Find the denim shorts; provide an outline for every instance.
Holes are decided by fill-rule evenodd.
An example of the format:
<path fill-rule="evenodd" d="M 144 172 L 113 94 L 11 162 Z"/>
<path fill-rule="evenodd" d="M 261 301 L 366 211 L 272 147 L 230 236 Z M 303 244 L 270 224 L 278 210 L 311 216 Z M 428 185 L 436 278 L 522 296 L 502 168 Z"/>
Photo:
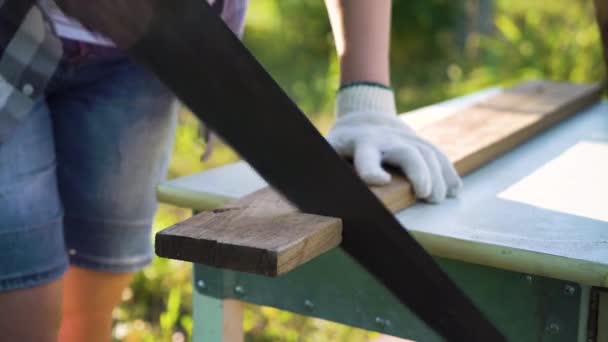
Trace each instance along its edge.
<path fill-rule="evenodd" d="M 137 270 L 148 264 L 152 257 L 151 226 L 156 209 L 155 186 L 165 177 L 176 121 L 176 106 L 173 95 L 153 76 L 115 48 L 90 45 L 64 40 L 65 55 L 46 92 L 45 100 L 39 102 L 6 143 L 0 144 L 0 291 L 36 286 L 60 278 L 70 264 L 98 271 L 129 272 Z"/>

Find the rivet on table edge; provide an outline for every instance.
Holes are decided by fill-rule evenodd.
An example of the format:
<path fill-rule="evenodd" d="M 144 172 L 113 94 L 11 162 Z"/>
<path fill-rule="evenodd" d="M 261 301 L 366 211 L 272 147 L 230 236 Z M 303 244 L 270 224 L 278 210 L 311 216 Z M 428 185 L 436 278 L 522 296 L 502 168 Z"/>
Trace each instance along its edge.
<path fill-rule="evenodd" d="M 375 323 L 380 326 L 385 328 L 390 327 L 392 323 L 391 322 L 390 320 L 385 319 L 381 317 L 376 317 L 375 319 Z"/>
<path fill-rule="evenodd" d="M 572 295 L 576 292 L 576 288 L 573 285 L 567 284 L 564 287 L 564 293 L 567 295 Z"/>
<path fill-rule="evenodd" d="M 236 285 L 234 289 L 234 293 L 240 296 L 243 296 L 245 293 L 245 289 L 240 285 Z"/>
<path fill-rule="evenodd" d="M 309 310 L 313 310 L 314 308 L 314 304 L 311 300 L 307 299 L 304 302 L 304 306 Z"/>
<path fill-rule="evenodd" d="M 556 323 L 551 323 L 547 325 L 546 329 L 547 333 L 552 334 L 558 334 L 560 330 L 560 328 L 558 324 Z"/>
<path fill-rule="evenodd" d="M 201 290 L 204 290 L 206 287 L 206 282 L 205 284 L 204 280 L 201 279 L 196 282 L 196 284 L 197 288 Z"/>

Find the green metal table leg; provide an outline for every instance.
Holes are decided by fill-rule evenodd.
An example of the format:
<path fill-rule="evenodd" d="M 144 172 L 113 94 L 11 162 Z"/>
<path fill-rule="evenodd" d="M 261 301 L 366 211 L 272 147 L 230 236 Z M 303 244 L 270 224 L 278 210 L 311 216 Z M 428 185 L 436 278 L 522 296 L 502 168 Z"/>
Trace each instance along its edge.
<path fill-rule="evenodd" d="M 597 338 L 596 342 L 608 342 L 608 292 L 603 291 L 599 293 L 598 307 L 597 328 L 598 329 L 597 334 Z"/>
<path fill-rule="evenodd" d="M 588 335 L 587 327 L 589 319 L 589 309 L 591 290 L 591 286 L 583 285 L 579 284 L 580 290 L 580 304 L 578 326 L 578 342 L 588 342 L 587 333 Z"/>
<path fill-rule="evenodd" d="M 223 299 L 218 299 L 201 294 L 197 291 L 193 291 L 193 342 L 224 342 L 223 330 L 224 308 L 224 303 Z"/>
<path fill-rule="evenodd" d="M 212 297 L 200 292 L 206 288 L 207 284 L 201 280 L 197 280 L 194 285 L 196 289 L 193 293 L 193 341 L 198 342 L 244 342 L 243 323 L 243 307 L 241 302 L 232 299 Z"/>
<path fill-rule="evenodd" d="M 192 295 L 193 325 L 193 342 L 224 342 L 223 330 L 224 310 L 224 299 L 211 297 L 200 293 L 206 288 L 207 284 L 203 281 L 196 278 L 193 270 L 193 287 L 195 290 Z M 199 214 L 197 211 L 193 211 L 193 215 Z"/>

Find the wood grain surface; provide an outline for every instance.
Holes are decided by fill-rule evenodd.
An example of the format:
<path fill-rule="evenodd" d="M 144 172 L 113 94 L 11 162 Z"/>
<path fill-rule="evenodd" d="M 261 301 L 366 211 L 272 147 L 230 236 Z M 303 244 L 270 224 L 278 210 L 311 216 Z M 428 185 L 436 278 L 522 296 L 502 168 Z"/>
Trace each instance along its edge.
<path fill-rule="evenodd" d="M 342 228 L 341 219 L 301 213 L 270 188 L 265 188 L 215 210 L 202 213 L 158 233 L 156 237 L 156 251 L 159 256 L 205 264 L 218 267 L 270 276 L 276 276 L 287 272 L 340 244 Z M 501 155 L 547 128 L 568 117 L 598 100 L 602 90 L 601 85 L 577 85 L 544 81 L 533 81 L 522 84 L 436 122 L 420 130 L 419 134 L 432 142 L 445 152 L 461 175 L 469 173 Z M 417 201 L 405 177 L 394 173 L 390 185 L 370 188 L 392 212 L 399 212 Z"/>

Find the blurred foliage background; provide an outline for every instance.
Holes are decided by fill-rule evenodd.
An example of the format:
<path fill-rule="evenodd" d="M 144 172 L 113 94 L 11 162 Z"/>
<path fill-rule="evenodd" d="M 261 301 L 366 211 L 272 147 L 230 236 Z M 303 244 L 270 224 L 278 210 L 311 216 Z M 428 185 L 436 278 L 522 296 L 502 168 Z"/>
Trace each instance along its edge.
<path fill-rule="evenodd" d="M 392 74 L 399 110 L 405 111 L 497 84 L 505 86 L 524 80 L 538 78 L 579 82 L 598 81 L 604 74 L 598 31 L 594 19 L 592 0 L 576 0 L 528 1 L 524 0 L 444 0 L 402 1 L 396 0 L 393 11 L 392 56 Z M 323 132 L 332 122 L 333 101 L 338 82 L 338 66 L 323 1 L 277 0 L 251 0 L 244 41 L 262 63 Z M 192 333 L 190 267 L 185 263 L 157 258 L 153 264 L 138 274 L 132 285 L 123 295 L 123 305 L 115 311 L 114 339 L 122 341 L 189 341 Z M 248 341 L 369 341 L 374 335 L 364 331 L 271 309 L 248 306 L 245 313 L 245 327 Z M 197 122 L 189 112 L 182 111 L 169 177 L 186 175 L 236 160 L 237 156 L 225 146 L 218 147 L 210 161 L 201 164 L 199 159 L 205 145 L 197 133 Z M 190 216 L 190 210 L 161 205 L 155 223 L 156 231 Z"/>

